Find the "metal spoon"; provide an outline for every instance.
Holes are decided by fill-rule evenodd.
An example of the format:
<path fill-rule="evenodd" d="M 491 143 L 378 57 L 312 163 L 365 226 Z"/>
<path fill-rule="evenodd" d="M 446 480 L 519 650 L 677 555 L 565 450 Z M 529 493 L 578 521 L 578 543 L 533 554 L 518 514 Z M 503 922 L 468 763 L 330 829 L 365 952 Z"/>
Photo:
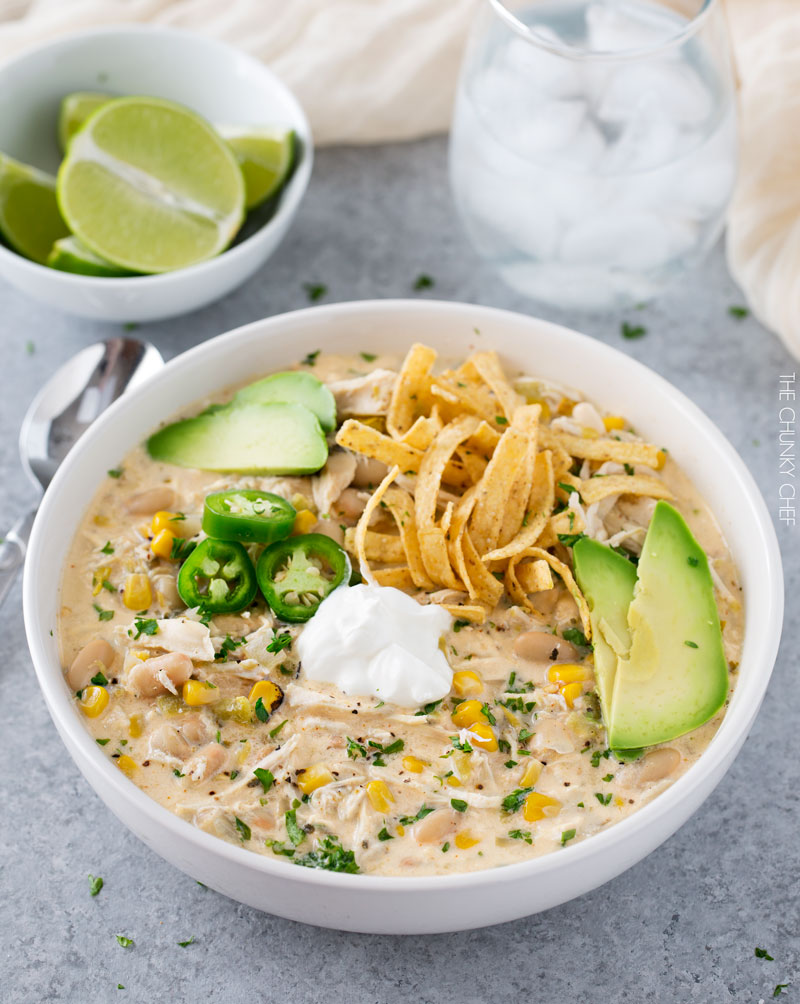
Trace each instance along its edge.
<path fill-rule="evenodd" d="M 113 338 L 89 346 L 75 355 L 54 374 L 32 401 L 21 426 L 19 446 L 21 460 L 26 473 L 39 492 L 47 488 L 59 464 L 74 444 L 93 421 L 128 389 L 139 384 L 163 365 L 162 356 L 152 344 L 129 338 Z M 16 522 L 0 545 L 0 605 L 2 604 L 24 562 L 29 537 L 39 503 Z"/>

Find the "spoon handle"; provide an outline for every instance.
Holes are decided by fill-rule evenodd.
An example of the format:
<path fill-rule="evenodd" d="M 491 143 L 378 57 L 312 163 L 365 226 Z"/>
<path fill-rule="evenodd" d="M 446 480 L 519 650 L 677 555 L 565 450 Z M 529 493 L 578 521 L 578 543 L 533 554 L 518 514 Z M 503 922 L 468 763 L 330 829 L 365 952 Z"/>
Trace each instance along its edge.
<path fill-rule="evenodd" d="M 17 574 L 24 564 L 25 556 L 32 527 L 37 509 L 33 509 L 24 516 L 20 518 L 8 532 L 0 546 L 0 605 L 2 605 L 16 578 Z"/>

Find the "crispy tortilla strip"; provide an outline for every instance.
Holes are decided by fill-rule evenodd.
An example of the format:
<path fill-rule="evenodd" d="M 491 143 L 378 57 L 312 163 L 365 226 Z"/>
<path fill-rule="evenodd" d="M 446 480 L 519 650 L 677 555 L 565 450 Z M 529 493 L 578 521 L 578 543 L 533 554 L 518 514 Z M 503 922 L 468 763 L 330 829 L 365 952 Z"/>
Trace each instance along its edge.
<path fill-rule="evenodd" d="M 559 540 L 559 535 L 571 535 L 585 532 L 585 522 L 580 512 L 569 509 L 556 514 L 551 517 L 536 543 L 539 548 L 549 548 L 563 542 Z"/>
<path fill-rule="evenodd" d="M 448 537 L 448 549 L 451 563 L 453 567 L 465 583 L 471 599 L 476 599 L 478 594 L 470 579 L 468 572 L 463 550 L 463 537 L 466 529 L 466 525 L 476 502 L 478 487 L 473 485 L 462 497 L 455 509 Z"/>
<path fill-rule="evenodd" d="M 438 415 L 433 416 L 419 416 L 408 431 L 399 439 L 402 443 L 418 450 L 424 451 L 429 447 L 440 430 L 443 424 Z"/>
<path fill-rule="evenodd" d="M 428 590 L 433 588 L 434 584 L 425 571 L 418 539 L 413 497 L 404 489 L 394 486 L 387 490 L 384 500 L 398 527 L 404 553 L 414 585 L 418 588 Z"/>
<path fill-rule="evenodd" d="M 515 564 L 513 571 L 517 581 L 526 594 L 550 590 L 555 586 L 549 564 L 540 558 L 532 561 L 525 561 Z"/>
<path fill-rule="evenodd" d="M 468 361 L 475 369 L 483 380 L 492 390 L 504 416 L 510 421 L 516 410 L 523 402 L 523 398 L 515 392 L 505 375 L 496 352 L 491 351 L 473 353 Z"/>
<path fill-rule="evenodd" d="M 446 504 L 444 512 L 440 520 L 440 526 L 447 540 L 453 515 L 455 504 L 454 500 L 449 500 Z"/>
<path fill-rule="evenodd" d="M 563 472 L 556 481 L 556 488 L 557 498 L 561 501 L 566 501 L 571 493 L 562 486 L 567 486 L 572 487 L 580 492 L 583 483 L 581 479 L 574 475 L 568 472 Z"/>
<path fill-rule="evenodd" d="M 473 484 L 481 480 L 486 468 L 488 462 L 483 456 L 464 447 L 460 447 L 456 455 L 461 465 Z"/>
<path fill-rule="evenodd" d="M 512 498 L 512 493 L 519 470 L 525 468 L 528 457 L 528 438 L 523 431 L 512 425 L 503 435 L 479 484 L 477 500 L 470 522 L 470 532 L 474 543 L 480 554 L 485 554 L 496 546 L 502 529 L 506 510 L 510 509 L 519 527 L 523 519 L 530 488 L 529 478 L 523 495 L 516 499 Z"/>
<path fill-rule="evenodd" d="M 501 434 L 497 429 L 485 421 L 481 421 L 474 435 L 465 444 L 467 448 L 489 458 L 499 442 Z"/>
<path fill-rule="evenodd" d="M 569 472 L 573 464 L 573 459 L 562 447 L 558 446 L 551 446 L 553 475 L 555 482 L 562 481 Z M 542 444 L 542 436 L 540 436 L 540 448 Z"/>
<path fill-rule="evenodd" d="M 500 532 L 497 542 L 501 547 L 514 538 L 519 531 L 528 508 L 528 501 L 532 486 L 537 448 L 538 426 L 541 410 L 540 404 L 520 406 L 515 413 L 511 428 L 518 428 L 527 439 L 527 449 L 524 459 L 517 472 L 505 505 Z"/>
<path fill-rule="evenodd" d="M 483 606 L 476 604 L 441 604 L 454 618 L 459 619 L 467 620 L 473 623 L 483 623 L 487 615 L 487 609 Z"/>
<path fill-rule="evenodd" d="M 414 591 L 415 585 L 409 567 L 400 565 L 400 566 L 380 568 L 373 571 L 372 574 L 376 583 L 382 586 L 386 586 L 395 588 L 406 591 Z"/>
<path fill-rule="evenodd" d="M 381 461 L 388 466 L 397 465 L 403 473 L 417 473 L 423 456 L 421 451 L 401 443 L 365 424 L 353 419 L 348 419 L 343 423 L 336 436 L 336 441 L 339 445 L 365 456 Z"/>
<path fill-rule="evenodd" d="M 611 495 L 620 494 L 626 494 L 644 496 L 655 498 L 671 499 L 675 496 L 659 478 L 642 475 L 612 475 L 584 479 L 578 487 L 585 504 L 589 505 Z"/>
<path fill-rule="evenodd" d="M 416 412 L 423 410 L 429 396 L 431 373 L 437 357 L 436 353 L 432 348 L 417 343 L 412 346 L 407 354 L 395 383 L 386 419 L 387 429 L 392 437 L 400 438 L 413 427 Z"/>
<path fill-rule="evenodd" d="M 470 534 L 469 528 L 465 528 L 462 538 L 462 552 L 467 575 L 467 583 L 471 598 L 476 598 L 492 607 L 497 604 L 504 591 L 504 584 L 493 575 L 482 561 Z"/>
<path fill-rule="evenodd" d="M 418 468 L 419 473 L 415 495 L 415 507 L 416 521 L 420 532 L 433 526 L 438 495 L 446 466 L 457 448 L 466 438 L 473 434 L 479 423 L 478 419 L 470 415 L 465 415 L 444 427 L 424 455 Z M 428 568 L 429 575 L 436 581 L 430 568 Z"/>
<path fill-rule="evenodd" d="M 559 575 L 575 601 L 578 608 L 584 635 L 587 640 L 591 640 L 591 626 L 588 606 L 568 566 L 556 557 L 540 547 L 531 547 L 510 559 L 506 577 L 510 572 L 513 578 L 517 578 L 515 570 L 520 561 L 527 557 L 536 558 L 546 561 L 554 572 Z M 533 610 L 532 606 L 525 595 L 523 604 Z"/>
<path fill-rule="evenodd" d="M 528 501 L 528 508 L 523 518 L 521 527 L 516 536 L 503 547 L 494 550 L 484 556 L 483 560 L 487 562 L 502 560 L 517 554 L 536 543 L 546 527 L 554 505 L 554 487 L 551 451 L 547 450 L 538 454 L 535 459 L 532 488 Z"/>
<path fill-rule="evenodd" d="M 613 461 L 618 463 L 641 464 L 658 469 L 661 463 L 659 448 L 651 444 L 642 442 L 629 442 L 606 438 L 590 439 L 554 431 L 547 427 L 542 427 L 540 434 L 541 445 L 546 448 L 560 447 L 573 457 L 604 462 Z"/>
<path fill-rule="evenodd" d="M 369 565 L 366 550 L 366 537 L 369 524 L 372 515 L 391 484 L 400 475 L 400 468 L 395 464 L 370 497 L 358 522 L 355 529 L 354 541 L 356 554 L 359 562 L 361 575 L 366 583 L 373 584 L 375 580 Z"/>
<path fill-rule="evenodd" d="M 368 560 L 381 562 L 402 563 L 407 559 L 402 539 L 398 536 L 368 530 L 365 539 L 365 552 Z M 345 530 L 344 539 L 344 547 L 351 554 L 356 555 L 355 537 L 356 527 L 350 527 Z"/>
<path fill-rule="evenodd" d="M 463 590 L 467 588 L 454 574 L 449 561 L 446 538 L 443 530 L 436 526 L 425 526 L 418 529 L 419 544 L 422 558 L 426 571 L 435 584 L 454 589 Z"/>
<path fill-rule="evenodd" d="M 459 380 L 451 372 L 445 372 L 433 380 L 431 386 L 431 393 L 451 407 L 458 405 L 461 410 L 477 415 L 492 425 L 498 413 L 498 404 L 492 397 L 489 390 L 485 385 Z"/>

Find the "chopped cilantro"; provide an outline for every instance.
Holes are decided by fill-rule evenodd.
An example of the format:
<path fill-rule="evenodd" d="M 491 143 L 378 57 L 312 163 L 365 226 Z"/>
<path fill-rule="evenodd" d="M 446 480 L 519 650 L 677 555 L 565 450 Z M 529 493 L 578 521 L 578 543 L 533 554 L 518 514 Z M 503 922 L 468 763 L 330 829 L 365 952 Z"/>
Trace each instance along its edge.
<path fill-rule="evenodd" d="M 116 588 L 108 579 L 104 579 L 101 584 L 101 587 L 107 591 L 112 593 L 116 593 Z"/>
<path fill-rule="evenodd" d="M 124 472 L 124 468 L 114 468 L 107 471 L 108 476 L 115 479 L 119 479 Z"/>
<path fill-rule="evenodd" d="M 612 781 L 614 778 L 614 774 L 609 773 L 602 778 L 602 781 L 607 783 Z"/>
<path fill-rule="evenodd" d="M 108 738 L 101 738 L 103 739 L 98 738 L 95 742 L 99 745 L 104 746 L 111 740 Z"/>
<path fill-rule="evenodd" d="M 442 846 L 441 849 L 442 853 L 447 853 L 449 850 L 450 846 L 449 842 L 445 842 Z"/>
<path fill-rule="evenodd" d="M 609 805 L 612 798 L 612 793 L 600 793 L 596 792 L 595 796 L 601 804 L 605 806 Z"/>
<path fill-rule="evenodd" d="M 350 737 L 346 737 L 347 741 L 347 756 L 352 759 L 357 759 L 360 757 L 367 757 L 368 753 L 366 747 L 358 743 Z"/>
<path fill-rule="evenodd" d="M 499 416 L 495 416 L 495 420 L 496 424 L 500 425 L 504 425 L 508 424 L 508 420 L 506 417 L 498 415 Z"/>
<path fill-rule="evenodd" d="M 786 983 L 782 984 L 777 984 L 774 989 L 772 995 L 773 998 L 776 998 L 782 995 L 783 990 L 787 988 L 791 984 Z"/>
<path fill-rule="evenodd" d="M 502 800 L 502 807 L 505 812 L 510 813 L 518 811 L 524 803 L 527 797 L 532 791 L 533 787 L 526 787 L 522 788 L 518 788 L 513 791 Z"/>
<path fill-rule="evenodd" d="M 270 731 L 269 734 L 270 738 L 276 738 L 284 727 L 287 724 L 288 720 L 284 720 Z"/>
<path fill-rule="evenodd" d="M 756 947 L 754 951 L 755 957 L 767 961 L 774 961 L 774 957 L 764 948 Z"/>
<path fill-rule="evenodd" d="M 415 816 L 402 816 L 399 821 L 402 826 L 409 826 L 424 818 L 435 810 L 433 807 L 428 807 L 423 803 L 420 809 Z"/>
<path fill-rule="evenodd" d="M 521 743 L 526 741 L 534 735 L 533 731 L 526 728 L 522 728 L 518 734 L 518 741 Z M 520 753 L 523 751 L 519 751 Z"/>
<path fill-rule="evenodd" d="M 504 767 L 508 769 L 512 769 L 518 765 L 518 761 L 512 760 L 514 759 L 510 759 L 504 763 Z"/>
<path fill-rule="evenodd" d="M 266 651 L 272 653 L 277 653 L 291 648 L 292 642 L 292 636 L 287 632 L 280 634 L 275 633 L 272 639 L 266 647 Z"/>
<path fill-rule="evenodd" d="M 381 841 L 386 841 L 394 839 L 393 835 L 389 833 L 385 826 L 378 832 L 378 839 Z"/>
<path fill-rule="evenodd" d="M 468 807 L 468 803 L 465 801 L 460 799 L 452 798 L 450 802 L 452 808 L 457 811 L 462 813 L 466 811 Z"/>
<path fill-rule="evenodd" d="M 157 619 L 135 619 L 133 625 L 136 631 L 134 638 L 136 641 L 141 635 L 152 636 L 157 634 L 159 629 Z"/>
<path fill-rule="evenodd" d="M 272 849 L 273 853 L 291 858 L 296 854 L 294 848 L 289 848 L 281 842 L 272 839 L 268 839 L 264 841 L 266 846 Z"/>
<path fill-rule="evenodd" d="M 579 647 L 591 648 L 591 645 L 581 630 L 577 628 L 569 628 L 562 631 L 562 637 L 566 640 Z"/>
<path fill-rule="evenodd" d="M 461 631 L 461 629 L 470 625 L 470 621 L 466 619 L 460 618 L 461 619 L 456 619 L 453 625 L 453 631 L 457 633 Z"/>
<path fill-rule="evenodd" d="M 583 503 L 582 497 L 578 489 L 574 485 L 564 482 L 558 482 L 557 486 L 568 495 L 575 493 L 577 496 L 579 502 Z"/>
<path fill-rule="evenodd" d="M 108 680 L 102 672 L 98 672 L 91 679 L 91 683 L 97 686 L 105 686 L 108 684 Z"/>
<path fill-rule="evenodd" d="M 174 768 L 173 771 L 173 775 L 179 778 L 185 777 L 185 773 L 182 773 L 178 768 Z"/>
<path fill-rule="evenodd" d="M 252 835 L 251 828 L 243 821 L 239 817 L 235 817 L 235 826 L 240 835 L 240 838 L 242 842 L 250 840 Z"/>
<path fill-rule="evenodd" d="M 253 772 L 255 777 L 259 780 L 263 788 L 264 793 L 267 793 L 275 782 L 275 777 L 269 769 L 263 768 L 256 768 Z"/>
<path fill-rule="evenodd" d="M 94 603 L 93 606 L 98 615 L 98 621 L 108 621 L 114 618 L 114 610 L 105 610 L 96 603 Z"/>
<path fill-rule="evenodd" d="M 196 546 L 196 542 L 179 537 L 174 537 L 172 541 L 171 548 L 170 559 L 176 561 L 184 561 L 192 552 Z"/>
<path fill-rule="evenodd" d="M 328 290 L 327 285 L 320 283 L 304 283 L 303 287 L 310 302 L 315 302 L 324 297 Z"/>
<path fill-rule="evenodd" d="M 567 842 L 572 839 L 576 836 L 576 830 L 573 828 L 562 832 L 560 841 L 562 846 L 566 845 Z"/>
<path fill-rule="evenodd" d="M 194 936 L 192 936 L 187 940 L 176 943 L 181 947 L 187 947 L 195 942 Z"/>
<path fill-rule="evenodd" d="M 687 556 L 687 563 L 691 566 L 696 568 L 699 564 L 699 559 L 694 556 Z"/>
<path fill-rule="evenodd" d="M 270 711 L 264 704 L 263 700 L 260 696 L 256 701 L 254 709 L 256 716 L 261 722 L 266 723 L 270 716 Z"/>
<path fill-rule="evenodd" d="M 623 465 L 626 475 L 630 476 L 634 476 L 634 467 L 627 463 L 624 463 Z"/>
<path fill-rule="evenodd" d="M 296 847 L 305 840 L 305 831 L 298 824 L 296 818 L 296 809 L 291 809 L 285 813 L 285 823 L 287 834 L 292 845 Z"/>
<path fill-rule="evenodd" d="M 427 715 L 432 714 L 441 703 L 441 699 L 436 701 L 431 702 L 425 705 L 419 710 L 414 714 L 417 716 Z"/>
<path fill-rule="evenodd" d="M 316 350 L 309 353 L 305 356 L 301 362 L 301 365 L 312 367 L 316 364 L 316 360 L 320 353 L 320 350 Z"/>
<path fill-rule="evenodd" d="M 626 321 L 624 321 L 621 326 L 621 334 L 623 338 L 630 340 L 641 338 L 647 333 L 646 327 L 639 325 L 633 325 Z"/>
<path fill-rule="evenodd" d="M 580 540 L 586 537 L 586 534 L 579 532 L 581 533 L 567 534 L 557 534 L 558 540 L 566 546 L 573 547 Z"/>
<path fill-rule="evenodd" d="M 480 713 L 485 717 L 490 725 L 496 725 L 496 719 L 491 710 L 488 704 L 484 703 L 481 707 Z"/>
<path fill-rule="evenodd" d="M 114 553 L 114 547 L 112 546 L 110 541 L 107 541 L 105 545 L 100 549 L 101 553 L 109 555 Z"/>
<path fill-rule="evenodd" d="M 218 661 L 226 661 L 230 653 L 235 649 L 245 643 L 245 638 L 243 637 L 238 640 L 233 639 L 227 634 L 222 644 L 219 651 L 215 654 L 214 659 Z"/>
<path fill-rule="evenodd" d="M 591 765 L 596 768 L 599 767 L 601 757 L 602 758 L 607 759 L 610 757 L 611 753 L 610 749 L 601 750 L 597 749 L 591 753 Z"/>
<path fill-rule="evenodd" d="M 519 829 L 509 831 L 508 836 L 513 839 L 520 839 L 524 841 L 528 844 L 532 844 L 533 840 L 530 831 L 526 831 Z"/>
<path fill-rule="evenodd" d="M 88 878 L 90 890 L 90 894 L 92 897 L 96 897 L 103 887 L 104 883 L 102 877 L 96 877 L 90 874 L 89 873 Z"/>
<path fill-rule="evenodd" d="M 685 640 L 684 643 L 686 646 L 694 649 L 698 649 L 699 647 L 697 643 L 691 640 Z"/>
<path fill-rule="evenodd" d="M 376 354 L 365 352 L 360 352 L 359 354 L 364 361 L 369 362 L 374 362 L 378 356 Z"/>
<path fill-rule="evenodd" d="M 303 856 L 295 859 L 294 863 L 300 866 L 354 874 L 360 871 L 353 851 L 344 849 L 338 837 L 334 835 L 326 835 L 319 840 L 316 848 Z"/>
<path fill-rule="evenodd" d="M 746 307 L 736 305 L 728 307 L 728 311 L 729 315 L 737 319 L 743 319 L 749 316 L 750 310 Z"/>
<path fill-rule="evenodd" d="M 132 939 L 128 937 L 121 934 L 117 934 L 116 937 L 117 942 L 121 947 L 126 948 L 133 947 L 135 943 Z"/>
<path fill-rule="evenodd" d="M 416 291 L 420 291 L 424 289 L 428 289 L 434 286 L 434 280 L 430 275 L 424 274 L 420 274 L 415 281 L 412 288 Z"/>
<path fill-rule="evenodd" d="M 239 771 L 237 770 L 232 770 L 230 774 L 230 779 L 233 780 L 239 775 Z"/>

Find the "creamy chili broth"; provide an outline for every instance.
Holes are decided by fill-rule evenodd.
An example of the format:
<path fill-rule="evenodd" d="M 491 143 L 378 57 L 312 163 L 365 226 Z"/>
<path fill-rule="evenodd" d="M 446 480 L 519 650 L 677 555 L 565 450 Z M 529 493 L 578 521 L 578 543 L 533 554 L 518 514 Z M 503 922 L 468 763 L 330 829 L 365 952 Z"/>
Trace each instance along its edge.
<path fill-rule="evenodd" d="M 272 491 L 319 516 L 314 529 L 342 541 L 345 527 L 354 526 L 383 469 L 375 463 L 358 466 L 354 479 L 337 477 L 335 462 L 319 475 L 308 477 L 260 477 L 213 474 L 156 463 L 138 446 L 101 485 L 72 544 L 63 578 L 59 634 L 63 664 L 67 668 L 87 644 L 102 638 L 113 648 L 113 663 L 102 672 L 110 700 L 98 716 L 83 719 L 105 754 L 153 799 L 197 828 L 290 865 L 307 855 L 325 835 L 335 835 L 364 874 L 435 875 L 490 868 L 546 854 L 602 831 L 656 798 L 697 761 L 718 728 L 724 709 L 707 724 L 631 762 L 620 762 L 608 750 L 591 674 L 592 654 L 563 639 L 563 631 L 580 626 L 576 604 L 561 583 L 536 598 L 540 618 L 503 599 L 482 625 L 455 620 L 443 639 L 452 670 L 478 674 L 499 748 L 466 752 L 454 746 L 453 708 L 462 698 L 452 693 L 432 708 L 400 708 L 369 697 L 348 696 L 330 685 L 304 680 L 293 647 L 268 651 L 278 625 L 260 597 L 241 614 L 213 616 L 207 627 L 216 657 L 196 658 L 199 614 L 186 610 L 175 589 L 178 562 L 152 554 L 152 519 L 157 510 L 180 512 L 184 537 L 199 535 L 204 496 L 233 487 Z M 711 561 L 731 682 L 736 680 L 744 614 L 735 569 L 714 517 L 682 471 L 669 457 L 659 475 L 673 492 L 677 506 Z M 312 371 L 334 389 L 340 415 L 384 413 L 399 360 L 319 355 Z M 147 620 L 176 618 L 170 648 L 193 654 L 194 678 L 214 685 L 214 704 L 191 708 L 162 684 L 151 697 L 135 696 L 131 681 L 135 669 L 164 654 L 159 634 L 147 634 Z M 601 537 L 648 523 L 653 500 L 618 496 L 601 513 Z M 241 708 L 256 680 L 271 679 L 285 694 L 280 705 L 264 723 Z M 568 706 L 551 668 L 567 662 L 587 669 L 581 695 Z M 510 794 L 534 786 L 548 801 L 544 817 L 528 823 Z M 140 612 L 125 605 L 123 590 L 137 574 L 152 596 Z M 95 660 L 88 671 L 79 666 L 67 675 L 71 690 L 83 690 L 100 664 Z M 538 390 L 556 413 L 567 392 L 545 385 Z M 328 781 L 315 789 L 308 768 L 322 765 L 329 771 Z M 259 767 L 275 777 L 268 790 L 253 772 Z M 370 743 L 398 751 L 377 757 Z M 303 626 L 279 625 L 295 639 Z M 628 539 L 634 552 L 643 537 L 634 531 Z M 190 415 L 213 402 L 201 401 Z M 213 400 L 228 401 L 232 390 Z"/>

